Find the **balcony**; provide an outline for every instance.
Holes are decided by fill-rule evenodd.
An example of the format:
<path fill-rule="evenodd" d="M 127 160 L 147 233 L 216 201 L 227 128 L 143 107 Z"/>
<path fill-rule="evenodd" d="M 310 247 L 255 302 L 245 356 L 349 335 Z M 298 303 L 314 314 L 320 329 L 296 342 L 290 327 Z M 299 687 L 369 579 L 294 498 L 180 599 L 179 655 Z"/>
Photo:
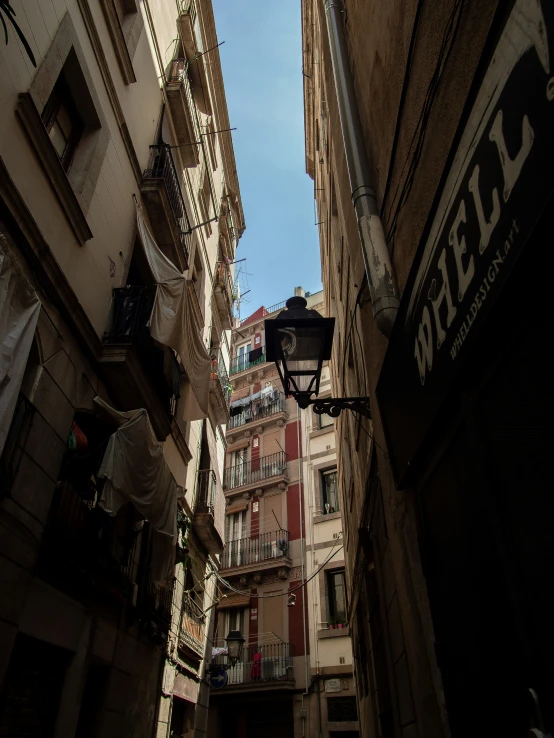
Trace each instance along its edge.
<path fill-rule="evenodd" d="M 207 470 L 199 470 L 197 479 L 196 501 L 193 512 L 193 529 L 207 551 L 213 554 L 220 554 L 223 549 L 225 508 L 223 495 L 218 487 L 216 474 L 212 469 Z"/>
<path fill-rule="evenodd" d="M 178 0 L 179 14 L 177 22 L 179 35 L 184 49 L 189 62 L 189 74 L 195 93 L 195 100 L 198 108 L 204 113 L 208 115 L 212 113 L 210 98 L 204 91 L 209 89 L 204 60 L 203 50 L 199 47 L 194 29 L 196 17 L 196 13 L 190 0 Z"/>
<path fill-rule="evenodd" d="M 252 350 L 234 358 L 231 360 L 229 374 L 232 375 L 249 370 L 255 366 L 263 364 L 266 360 L 265 355 L 265 346 L 263 346 Z"/>
<path fill-rule="evenodd" d="M 258 311 L 251 315 L 245 318 L 240 321 L 240 326 L 244 326 L 265 318 L 275 312 L 282 310 L 286 305 L 286 300 L 281 302 L 273 305 L 268 308 L 263 307 Z"/>
<path fill-rule="evenodd" d="M 142 531 L 129 530 L 125 539 L 116 536 L 116 519 L 109 516 L 84 491 L 78 492 L 70 482 L 64 480 L 56 489 L 44 532 L 41 549 L 37 562 L 37 575 L 41 578 L 67 594 L 78 599 L 92 600 L 101 599 L 122 604 L 129 600 L 138 574 L 138 565 L 142 541 Z"/>
<path fill-rule="evenodd" d="M 212 362 L 212 369 L 210 377 L 210 400 L 214 409 L 215 418 L 217 423 L 224 424 L 229 422 L 229 408 L 231 392 L 231 387 L 221 352 L 217 349 L 211 349 L 211 354 L 215 357 Z"/>
<path fill-rule="evenodd" d="M 221 570 L 240 569 L 240 573 L 247 573 L 262 569 L 265 570 L 291 566 L 291 561 L 288 556 L 289 540 L 289 533 L 282 528 L 274 532 L 264 533 L 227 542 L 221 561 Z"/>
<path fill-rule="evenodd" d="M 149 167 L 144 171 L 141 186 L 141 194 L 147 208 L 154 236 L 159 247 L 182 273 L 189 267 L 189 255 L 187 235 L 192 231 L 170 146 L 164 144 L 150 146 L 150 154 Z"/>
<path fill-rule="evenodd" d="M 294 671 L 293 644 L 280 643 L 253 645 L 244 648 L 242 661 L 235 666 L 227 668 L 228 678 L 227 690 L 231 688 L 234 692 L 260 690 L 266 691 L 274 689 L 294 688 L 295 684 Z M 213 657 L 213 664 L 225 664 L 227 659 L 225 655 Z M 211 698 L 215 697 L 219 694 L 212 691 Z"/>
<path fill-rule="evenodd" d="M 279 391 L 277 399 L 270 399 L 264 406 L 263 401 L 258 404 L 252 403 L 239 408 L 240 412 L 231 415 L 227 429 L 227 440 L 232 443 L 234 436 L 238 434 L 244 426 L 251 424 L 257 428 L 261 428 L 281 420 L 285 422 L 288 417 L 287 408 L 287 401 L 285 395 Z M 235 410 L 231 407 L 231 414 Z"/>
<path fill-rule="evenodd" d="M 283 451 L 251 461 L 227 467 L 224 472 L 224 487 L 227 496 L 239 492 L 243 492 L 275 485 L 281 482 L 288 483 L 287 463 L 286 455 Z"/>
<path fill-rule="evenodd" d="M 102 354 L 100 360 L 107 381 L 124 409 L 147 408 L 157 438 L 163 441 L 171 431 L 171 410 L 179 391 L 179 367 L 172 351 L 158 347 L 154 342 L 146 325 L 152 308 L 156 287 L 130 287 L 113 289 L 113 315 L 112 326 L 104 336 Z M 166 373 L 167 360 L 171 367 L 171 374 Z"/>
<path fill-rule="evenodd" d="M 217 267 L 214 284 L 214 296 L 216 305 L 222 328 L 229 331 L 232 328 L 233 316 L 234 290 L 229 267 L 224 263 L 219 263 Z"/>
<path fill-rule="evenodd" d="M 184 58 L 172 61 L 169 78 L 166 87 L 166 94 L 177 138 L 177 142 L 180 147 L 180 157 L 185 167 L 195 167 L 200 163 L 199 148 L 200 135 L 195 116 L 195 108 L 190 85 L 189 72 L 189 64 Z"/>
<path fill-rule="evenodd" d="M 186 654 L 192 652 L 193 657 L 200 660 L 204 657 L 205 639 L 205 616 L 201 609 L 187 593 L 183 602 L 182 621 L 181 631 L 179 635 L 178 648 Z"/>

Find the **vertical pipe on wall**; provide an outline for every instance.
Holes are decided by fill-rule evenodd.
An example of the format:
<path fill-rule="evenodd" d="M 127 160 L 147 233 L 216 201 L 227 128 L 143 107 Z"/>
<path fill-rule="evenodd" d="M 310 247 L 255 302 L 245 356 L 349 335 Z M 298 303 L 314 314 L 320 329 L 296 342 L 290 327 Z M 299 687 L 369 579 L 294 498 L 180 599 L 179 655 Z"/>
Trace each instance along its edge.
<path fill-rule="evenodd" d="M 370 161 L 366 150 L 346 45 L 340 0 L 324 0 L 324 4 L 332 67 L 346 160 L 350 183 L 352 201 L 355 211 L 362 248 L 362 254 L 371 296 L 374 319 L 380 331 L 386 336 L 390 336 L 398 310 L 399 300 L 395 292 L 392 276 L 392 268 L 372 182 Z"/>

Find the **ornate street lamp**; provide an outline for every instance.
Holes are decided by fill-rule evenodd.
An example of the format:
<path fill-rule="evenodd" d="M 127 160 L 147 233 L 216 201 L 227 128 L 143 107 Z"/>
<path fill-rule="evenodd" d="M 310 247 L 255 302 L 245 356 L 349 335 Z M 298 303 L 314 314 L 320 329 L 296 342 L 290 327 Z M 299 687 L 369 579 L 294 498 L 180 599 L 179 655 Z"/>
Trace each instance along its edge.
<path fill-rule="evenodd" d="M 227 653 L 231 666 L 235 666 L 240 660 L 242 655 L 243 647 L 245 640 L 242 636 L 241 631 L 235 630 L 229 632 L 225 640 L 227 644 Z"/>
<path fill-rule="evenodd" d="M 315 413 L 337 417 L 343 409 L 349 409 L 360 413 L 366 417 L 370 417 L 369 401 L 368 397 L 333 398 L 317 399 L 323 362 L 331 358 L 331 354 L 335 319 L 322 317 L 317 311 L 307 309 L 307 302 L 303 297 L 295 296 L 286 301 L 286 308 L 273 319 L 265 320 L 266 354 L 268 361 L 275 361 L 282 382 L 285 395 L 294 397 L 300 407 L 304 409 L 313 404 Z"/>

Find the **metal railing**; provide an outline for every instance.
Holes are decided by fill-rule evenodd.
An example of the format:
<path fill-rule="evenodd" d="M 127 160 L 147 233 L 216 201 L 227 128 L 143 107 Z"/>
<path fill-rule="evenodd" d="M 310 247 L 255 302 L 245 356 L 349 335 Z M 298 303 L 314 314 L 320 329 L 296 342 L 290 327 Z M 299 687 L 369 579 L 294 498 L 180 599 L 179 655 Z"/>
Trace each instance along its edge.
<path fill-rule="evenodd" d="M 283 529 L 277 531 L 259 534 L 256 536 L 238 539 L 227 542 L 222 558 L 221 567 L 224 569 L 254 564 L 270 560 L 283 558 L 287 554 L 289 545 L 289 532 Z"/>
<path fill-rule="evenodd" d="M 166 144 L 150 145 L 150 156 L 149 167 L 143 173 L 144 179 L 162 179 L 165 185 L 169 202 L 173 216 L 181 234 L 181 244 L 184 250 L 188 262 L 189 255 L 185 235 L 191 232 L 190 221 L 182 194 L 180 185 L 170 146 Z"/>
<path fill-rule="evenodd" d="M 242 412 L 231 416 L 227 429 L 233 429 L 251 422 L 257 422 L 263 419 L 282 412 L 286 412 L 286 398 L 284 394 L 279 392 L 278 398 L 269 400 L 266 406 L 263 402 L 256 407 L 250 406 L 244 408 Z"/>
<path fill-rule="evenodd" d="M 194 509 L 194 513 L 209 513 L 214 514 L 216 501 L 217 489 L 217 481 L 215 473 L 212 469 L 198 470 L 196 499 Z"/>
<path fill-rule="evenodd" d="M 228 667 L 228 684 L 250 684 L 254 686 L 262 682 L 275 681 L 290 681 L 294 680 L 293 644 L 279 643 L 247 646 L 243 650 L 242 660 L 233 667 Z M 227 656 L 221 655 L 213 658 L 213 664 L 227 664 Z"/>
<path fill-rule="evenodd" d="M 202 656 L 204 652 L 205 616 L 200 607 L 194 601 L 188 592 L 183 601 L 182 622 L 181 631 L 179 635 L 179 640 L 180 644 L 184 644 L 195 651 L 198 655 Z"/>
<path fill-rule="evenodd" d="M 165 375 L 165 351 L 154 343 L 147 325 L 153 306 L 156 287 L 134 286 L 113 289 L 113 315 L 111 327 L 104 336 L 104 343 L 133 344 L 165 410 L 170 412 L 172 398 L 179 396 L 180 371 L 173 352 L 169 353 L 171 365 L 171 379 Z"/>
<path fill-rule="evenodd" d="M 41 553 L 38 564 L 41 575 L 51 581 L 53 577 L 57 584 L 63 585 L 64 580 L 72 586 L 86 590 L 93 585 L 120 597 L 129 597 L 138 569 L 138 554 L 142 533 L 129 527 L 127 535 L 116 544 L 115 518 L 111 517 L 92 500 L 81 497 L 69 482 L 63 482 L 56 489 L 45 528 Z"/>
<path fill-rule="evenodd" d="M 254 366 L 264 363 L 266 362 L 265 345 L 251 350 L 239 356 L 233 358 L 230 363 L 230 369 L 229 374 L 232 375 L 245 370 L 249 369 Z"/>
<path fill-rule="evenodd" d="M 252 461 L 234 465 L 226 468 L 224 474 L 224 485 L 226 489 L 230 489 L 258 482 L 264 479 L 285 474 L 287 470 L 287 462 L 285 452 L 279 452 Z"/>
<path fill-rule="evenodd" d="M 258 319 L 265 317 L 278 310 L 283 309 L 286 305 L 286 301 L 282 301 L 267 308 L 263 308 L 261 316 L 260 315 Z M 248 321 L 253 317 L 249 316 L 240 321 L 240 325 L 242 325 Z"/>
<path fill-rule="evenodd" d="M 221 387 L 224 397 L 226 407 L 229 408 L 232 389 L 223 357 L 223 354 L 219 348 L 210 348 L 210 355 L 216 357 L 212 361 L 211 379 L 217 380 Z"/>

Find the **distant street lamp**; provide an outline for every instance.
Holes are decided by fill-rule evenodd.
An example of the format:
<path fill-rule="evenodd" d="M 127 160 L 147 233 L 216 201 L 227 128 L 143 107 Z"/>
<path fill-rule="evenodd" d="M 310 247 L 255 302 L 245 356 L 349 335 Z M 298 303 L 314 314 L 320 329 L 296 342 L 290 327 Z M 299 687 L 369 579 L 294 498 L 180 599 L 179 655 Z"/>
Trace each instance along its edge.
<path fill-rule="evenodd" d="M 314 399 L 318 396 L 323 362 L 331 358 L 331 354 L 335 319 L 322 317 L 317 311 L 307 309 L 307 303 L 304 297 L 296 296 L 286 301 L 286 308 L 273 319 L 265 320 L 266 352 L 267 361 L 275 361 L 285 394 L 293 396 L 302 410 L 313 404 L 314 413 L 337 417 L 343 409 L 349 409 L 370 418 L 369 397 L 359 397 Z"/>
<path fill-rule="evenodd" d="M 225 640 L 227 644 L 227 653 L 231 666 L 235 666 L 241 659 L 244 644 L 245 640 L 242 636 L 241 632 L 237 630 L 234 630 L 229 632 Z"/>

